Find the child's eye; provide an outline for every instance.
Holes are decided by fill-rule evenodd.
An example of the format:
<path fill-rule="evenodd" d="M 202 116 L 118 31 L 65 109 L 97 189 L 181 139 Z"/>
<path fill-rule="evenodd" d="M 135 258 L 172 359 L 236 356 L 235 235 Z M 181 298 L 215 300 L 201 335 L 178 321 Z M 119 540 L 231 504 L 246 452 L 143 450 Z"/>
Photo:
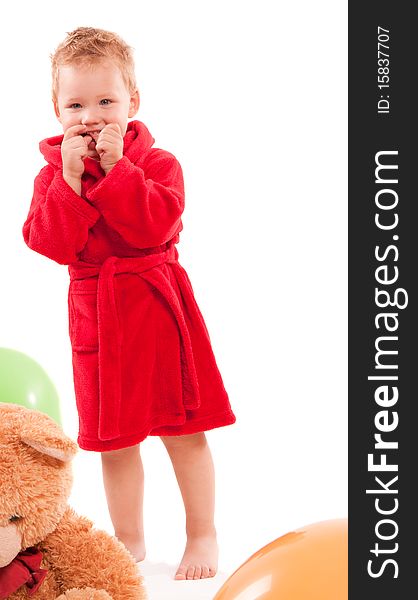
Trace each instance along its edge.
<path fill-rule="evenodd" d="M 69 108 L 77 108 L 81 107 L 81 104 L 77 103 L 74 103 L 70 105 Z"/>
<path fill-rule="evenodd" d="M 109 99 L 103 99 L 99 102 L 103 105 L 109 105 L 111 102 L 111 100 Z"/>

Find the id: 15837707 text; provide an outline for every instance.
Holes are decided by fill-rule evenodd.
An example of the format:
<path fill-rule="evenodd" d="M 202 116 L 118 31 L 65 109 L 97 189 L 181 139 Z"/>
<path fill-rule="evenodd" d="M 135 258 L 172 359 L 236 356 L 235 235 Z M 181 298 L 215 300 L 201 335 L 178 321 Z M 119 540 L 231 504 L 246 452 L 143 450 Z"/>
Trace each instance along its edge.
<path fill-rule="evenodd" d="M 389 53 L 390 48 L 389 44 L 390 36 L 389 30 L 378 25 L 377 32 L 377 81 L 379 92 L 379 96 L 377 104 L 378 114 L 389 114 L 390 108 L 389 96 L 390 68 L 390 51 Z"/>

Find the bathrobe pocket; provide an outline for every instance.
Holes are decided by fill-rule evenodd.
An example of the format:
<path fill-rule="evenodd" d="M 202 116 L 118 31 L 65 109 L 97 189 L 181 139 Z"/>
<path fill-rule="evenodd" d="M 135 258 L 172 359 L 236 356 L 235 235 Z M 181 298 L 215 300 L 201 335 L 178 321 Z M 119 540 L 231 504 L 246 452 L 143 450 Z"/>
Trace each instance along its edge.
<path fill-rule="evenodd" d="M 71 282 L 68 297 L 69 319 L 69 333 L 73 351 L 80 352 L 98 351 L 98 330 L 97 307 L 97 279 L 80 281 L 76 280 Z"/>

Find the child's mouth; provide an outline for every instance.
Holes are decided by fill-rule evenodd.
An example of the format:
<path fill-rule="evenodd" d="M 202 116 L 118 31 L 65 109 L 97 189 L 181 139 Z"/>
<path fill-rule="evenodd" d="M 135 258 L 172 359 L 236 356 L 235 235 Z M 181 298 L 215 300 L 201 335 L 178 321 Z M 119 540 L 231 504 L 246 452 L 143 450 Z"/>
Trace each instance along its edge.
<path fill-rule="evenodd" d="M 91 130 L 93 131 L 88 131 L 84 133 L 80 134 L 84 137 L 88 135 L 89 136 L 92 138 L 92 143 L 93 141 L 95 145 L 96 144 L 99 136 L 100 134 L 100 130 Z"/>

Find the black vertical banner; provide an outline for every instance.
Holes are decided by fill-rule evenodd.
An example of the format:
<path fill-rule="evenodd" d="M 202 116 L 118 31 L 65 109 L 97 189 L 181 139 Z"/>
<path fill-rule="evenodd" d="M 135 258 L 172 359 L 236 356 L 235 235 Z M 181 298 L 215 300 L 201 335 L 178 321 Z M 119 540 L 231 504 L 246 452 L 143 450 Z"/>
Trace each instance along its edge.
<path fill-rule="evenodd" d="M 417 285 L 418 271 L 418 197 L 416 182 L 418 170 L 417 24 L 412 12 L 416 9 L 414 2 L 366 0 L 349 2 L 349 599 L 398 600 L 418 597 L 417 575 L 418 493 L 417 489 L 418 427 L 417 407 L 418 351 Z"/>

